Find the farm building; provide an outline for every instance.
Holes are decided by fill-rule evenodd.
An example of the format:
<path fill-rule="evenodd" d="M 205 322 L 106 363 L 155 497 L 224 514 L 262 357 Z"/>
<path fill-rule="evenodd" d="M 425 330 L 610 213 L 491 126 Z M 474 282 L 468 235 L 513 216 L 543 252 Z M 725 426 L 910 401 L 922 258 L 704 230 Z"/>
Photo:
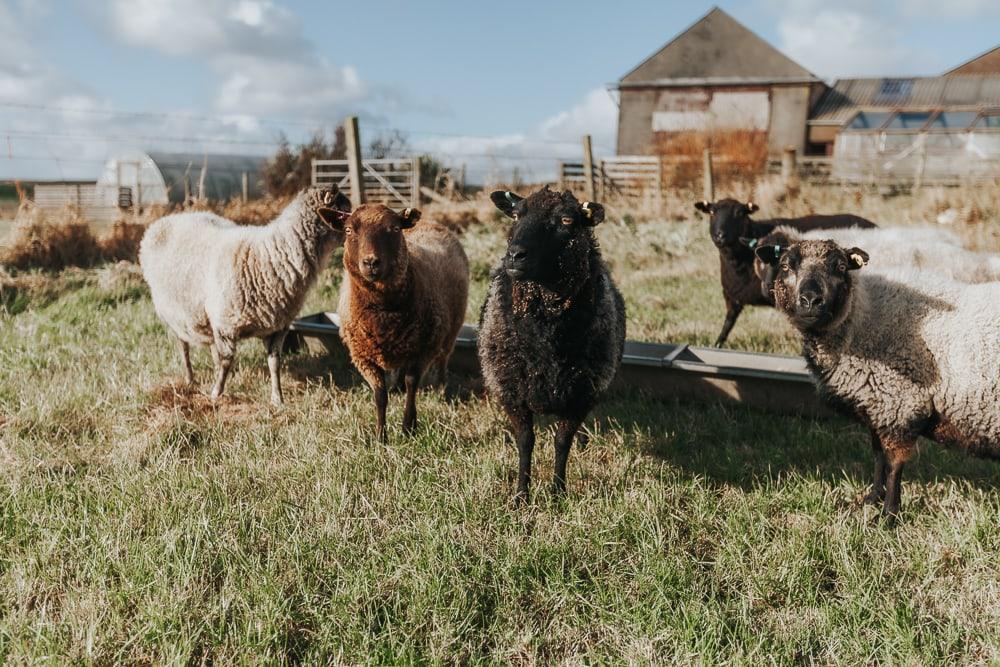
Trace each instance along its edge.
<path fill-rule="evenodd" d="M 113 219 L 122 210 L 142 209 L 152 205 L 181 204 L 188 198 L 203 197 L 210 200 L 223 201 L 242 196 L 245 179 L 248 198 L 255 198 L 261 195 L 261 169 L 265 158 L 258 156 L 145 152 L 126 152 L 108 159 L 96 181 L 39 183 L 35 185 L 35 204 L 44 210 L 58 211 L 67 205 L 75 205 L 90 219 L 101 221 Z"/>
<path fill-rule="evenodd" d="M 711 135 L 716 143 L 723 143 L 727 133 L 742 143 L 753 142 L 774 157 L 788 144 L 804 152 L 808 111 L 826 89 L 825 84 L 816 76 L 790 59 L 719 8 L 713 10 L 622 77 L 617 84 L 620 102 L 617 150 L 619 155 L 666 154 L 679 142 L 688 141 L 692 133 Z"/>
<path fill-rule="evenodd" d="M 834 179 L 855 182 L 956 182 L 1000 176 L 1000 46 L 972 59 L 937 77 L 844 78 L 829 86 L 716 7 L 619 80 L 618 155 L 699 155 L 701 147 L 709 147 L 724 161 L 742 157 L 744 168 L 756 168 L 777 157 L 786 146 L 794 147 L 800 155 L 823 158 Z M 746 155 L 758 156 L 747 163 Z"/>

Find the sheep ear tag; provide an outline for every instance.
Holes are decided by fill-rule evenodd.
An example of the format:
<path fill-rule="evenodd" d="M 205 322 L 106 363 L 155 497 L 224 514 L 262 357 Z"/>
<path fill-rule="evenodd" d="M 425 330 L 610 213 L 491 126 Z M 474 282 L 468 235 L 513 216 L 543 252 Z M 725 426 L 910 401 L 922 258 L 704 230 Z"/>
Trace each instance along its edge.
<path fill-rule="evenodd" d="M 405 229 L 412 228 L 421 217 L 421 213 L 417 208 L 406 207 L 400 214 L 402 221 L 401 227 Z"/>
<path fill-rule="evenodd" d="M 850 255 L 850 258 L 859 269 L 864 266 L 868 263 L 867 259 L 858 253 L 854 253 Z"/>
<path fill-rule="evenodd" d="M 593 218 L 593 211 L 590 206 L 590 201 L 582 203 L 582 207 L 583 213 L 586 218 L 591 219 Z"/>

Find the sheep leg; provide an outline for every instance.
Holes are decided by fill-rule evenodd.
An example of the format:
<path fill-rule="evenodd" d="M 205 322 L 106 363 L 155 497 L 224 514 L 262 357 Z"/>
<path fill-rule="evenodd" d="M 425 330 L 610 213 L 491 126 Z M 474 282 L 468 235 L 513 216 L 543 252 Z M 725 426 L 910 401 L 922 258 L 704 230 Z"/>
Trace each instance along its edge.
<path fill-rule="evenodd" d="M 282 405 L 283 401 L 280 379 L 280 373 L 281 353 L 288 330 L 286 329 L 268 336 L 264 341 L 268 357 L 268 367 L 270 375 L 271 385 L 271 403 L 276 406 Z"/>
<path fill-rule="evenodd" d="M 737 319 L 740 315 L 744 305 L 737 303 L 732 304 L 727 304 L 727 314 L 721 331 L 715 343 L 715 347 L 721 348 L 726 341 Z"/>
<path fill-rule="evenodd" d="M 192 365 L 190 359 L 190 346 L 188 342 L 178 339 L 179 341 L 182 359 L 185 371 L 185 378 L 188 386 L 193 386 L 195 382 Z"/>
<path fill-rule="evenodd" d="M 526 504 L 529 498 L 529 493 L 532 456 L 535 440 L 533 421 L 533 414 L 527 409 L 513 411 L 507 410 L 508 418 L 511 423 L 512 431 L 518 448 L 519 464 L 517 491 L 515 495 L 515 504 L 520 505 Z"/>
<path fill-rule="evenodd" d="M 888 470 L 885 453 L 880 440 L 877 434 L 872 433 L 871 439 L 871 443 L 874 454 L 874 471 L 872 488 L 862 501 L 866 504 L 876 504 L 885 500 L 886 490 L 886 478 Z"/>
<path fill-rule="evenodd" d="M 388 443 L 386 428 L 386 410 L 388 402 L 388 396 L 386 372 L 375 363 L 364 359 L 355 359 L 355 366 L 373 390 L 373 399 L 376 410 L 376 437 L 384 444 Z"/>
<path fill-rule="evenodd" d="M 212 401 L 217 401 L 224 392 L 225 384 L 229 374 L 235 352 L 235 343 L 233 341 L 216 336 L 213 348 L 213 359 L 216 365 L 216 381 L 211 394 Z"/>
<path fill-rule="evenodd" d="M 557 422 L 555 438 L 555 461 L 552 488 L 553 494 L 560 495 L 564 493 L 566 484 L 566 470 L 568 458 L 573 440 L 582 422 L 576 419 L 561 419 Z"/>
<path fill-rule="evenodd" d="M 900 511 L 901 503 L 901 480 L 904 464 L 910 458 L 916 442 L 903 439 L 883 440 L 883 447 L 888 465 L 888 472 L 886 480 L 886 494 L 882 513 L 890 524 L 895 523 Z"/>
<path fill-rule="evenodd" d="M 419 383 L 421 374 L 419 366 L 414 366 L 407 369 L 404 374 L 405 392 L 405 404 L 402 429 L 406 435 L 412 435 L 416 428 L 417 415 L 416 408 L 416 393 Z"/>

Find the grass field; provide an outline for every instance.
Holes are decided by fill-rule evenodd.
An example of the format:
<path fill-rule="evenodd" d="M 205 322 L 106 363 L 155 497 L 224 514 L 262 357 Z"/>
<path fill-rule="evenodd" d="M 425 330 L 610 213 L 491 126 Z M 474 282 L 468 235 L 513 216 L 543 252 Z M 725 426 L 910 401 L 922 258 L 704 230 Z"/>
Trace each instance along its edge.
<path fill-rule="evenodd" d="M 543 488 L 551 473 L 551 433 L 542 436 L 535 458 L 536 497 L 526 509 L 511 507 L 516 455 L 501 414 L 468 378 L 455 378 L 457 399 L 432 389 L 419 395 L 420 426 L 414 438 L 400 436 L 401 397 L 390 398 L 390 445 L 373 442 L 371 396 L 344 358 L 306 352 L 287 358 L 285 408 L 270 408 L 262 344 L 243 343 L 228 394 L 218 405 L 180 386 L 180 363 L 133 269 L 123 265 L 29 276 L 19 294 L 5 295 L 0 331 L 0 660 L 6 662 L 115 663 L 688 663 L 982 664 L 1000 661 L 1000 467 L 927 445 L 907 471 L 901 525 L 890 531 L 859 500 L 869 481 L 871 459 L 865 431 L 849 422 L 786 418 L 730 407 L 657 401 L 627 389 L 609 397 L 589 423 L 590 444 L 571 455 L 567 497 L 556 501 Z M 673 221 L 617 218 L 602 226 L 601 241 L 628 302 L 631 338 L 710 343 L 723 319 L 715 256 L 701 222 L 681 211 Z M 796 338 L 775 313 L 756 308 L 736 324 L 733 346 L 794 354 Z M 468 319 L 475 320 L 489 268 L 503 244 L 503 225 L 487 220 L 465 232 L 474 282 Z M 306 311 L 332 309 L 340 271 L 330 269 L 310 298 Z M 993 247 L 997 218 L 968 230 L 978 246 Z M 205 351 L 196 355 L 196 372 L 207 385 L 210 363 Z"/>

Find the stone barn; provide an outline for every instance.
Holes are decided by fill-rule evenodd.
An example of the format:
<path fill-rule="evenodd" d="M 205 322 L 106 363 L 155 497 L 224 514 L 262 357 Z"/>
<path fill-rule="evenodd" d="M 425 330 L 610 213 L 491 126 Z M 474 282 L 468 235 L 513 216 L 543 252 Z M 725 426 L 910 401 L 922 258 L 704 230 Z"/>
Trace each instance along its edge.
<path fill-rule="evenodd" d="M 826 89 L 826 85 L 816 76 L 789 58 L 723 11 L 716 7 L 620 79 L 616 85 L 620 102 L 617 147 L 618 155 L 674 154 L 701 151 L 690 143 L 711 144 L 716 154 L 725 154 L 727 145 L 749 147 L 759 152 L 761 160 L 779 155 L 785 146 L 794 146 L 801 153 L 805 153 L 807 122 L 811 108 Z"/>

